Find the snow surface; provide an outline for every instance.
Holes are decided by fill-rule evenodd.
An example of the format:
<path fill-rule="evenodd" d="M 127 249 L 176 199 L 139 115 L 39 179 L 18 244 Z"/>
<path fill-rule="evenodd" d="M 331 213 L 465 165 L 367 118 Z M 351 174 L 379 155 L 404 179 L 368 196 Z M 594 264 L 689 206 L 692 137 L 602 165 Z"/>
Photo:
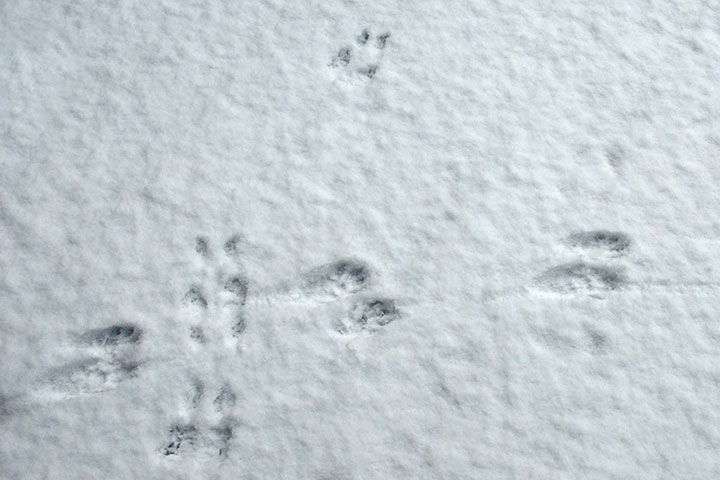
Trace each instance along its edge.
<path fill-rule="evenodd" d="M 301 479 L 659 478 L 720 478 L 720 197 L 719 3 L 712 1 L 393 1 L 259 2 L 86 0 L 53 2 L 0 1 L 0 477 L 7 479 Z"/>

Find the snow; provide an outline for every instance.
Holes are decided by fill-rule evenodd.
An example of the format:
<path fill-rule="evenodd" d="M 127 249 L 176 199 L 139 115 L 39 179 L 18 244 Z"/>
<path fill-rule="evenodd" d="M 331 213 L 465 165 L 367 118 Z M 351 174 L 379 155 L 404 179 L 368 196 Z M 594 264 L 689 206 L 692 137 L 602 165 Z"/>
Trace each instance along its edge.
<path fill-rule="evenodd" d="M 25 0 L 0 3 L 0 272 L 0 477 L 11 479 L 152 479 L 718 478 L 720 437 L 718 293 L 720 289 L 720 155 L 718 76 L 720 17 L 713 2 L 542 1 L 370 2 L 73 1 L 48 3 Z"/>

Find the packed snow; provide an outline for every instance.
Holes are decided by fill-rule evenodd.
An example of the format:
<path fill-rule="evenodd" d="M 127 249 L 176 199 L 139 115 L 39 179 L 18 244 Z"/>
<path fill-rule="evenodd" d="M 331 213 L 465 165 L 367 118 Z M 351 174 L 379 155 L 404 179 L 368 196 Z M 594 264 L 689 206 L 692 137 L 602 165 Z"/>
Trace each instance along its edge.
<path fill-rule="evenodd" d="M 0 479 L 579 479 L 720 478 L 720 72 L 720 7 L 715 1 L 403 1 L 247 2 L 215 1 L 0 1 Z"/>

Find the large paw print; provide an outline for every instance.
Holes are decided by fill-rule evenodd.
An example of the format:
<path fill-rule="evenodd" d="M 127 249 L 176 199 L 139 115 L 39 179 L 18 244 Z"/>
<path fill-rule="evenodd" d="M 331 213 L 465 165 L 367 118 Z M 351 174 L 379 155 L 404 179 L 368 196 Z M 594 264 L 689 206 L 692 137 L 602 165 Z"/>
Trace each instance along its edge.
<path fill-rule="evenodd" d="M 604 263 L 588 263 L 582 260 L 579 260 L 554 266 L 546 270 L 535 279 L 536 285 L 542 289 L 559 293 L 578 293 L 583 292 L 597 295 L 603 292 L 620 290 L 627 284 L 627 280 L 619 267 Z M 567 245 L 583 253 L 589 253 L 595 257 L 603 257 L 607 260 L 625 254 L 632 242 L 628 235 L 618 231 L 594 230 L 575 232 L 568 236 L 565 241 Z"/>
<path fill-rule="evenodd" d="M 354 46 L 348 45 L 342 46 L 332 58 L 329 65 L 331 67 L 338 70 L 349 78 L 353 76 L 370 79 L 374 78 L 378 72 L 381 61 L 384 55 L 384 51 L 389 43 L 390 33 L 384 32 L 374 37 L 371 33 L 369 29 L 363 29 L 356 39 Z"/>
<path fill-rule="evenodd" d="M 114 389 L 121 383 L 136 377 L 140 366 L 137 356 L 137 351 L 142 335 L 142 328 L 131 324 L 119 324 L 87 331 L 75 337 L 72 352 L 73 358 L 67 363 L 51 370 L 41 379 L 34 393 L 45 399 L 60 398 L 60 399 L 83 395 L 98 393 Z"/>

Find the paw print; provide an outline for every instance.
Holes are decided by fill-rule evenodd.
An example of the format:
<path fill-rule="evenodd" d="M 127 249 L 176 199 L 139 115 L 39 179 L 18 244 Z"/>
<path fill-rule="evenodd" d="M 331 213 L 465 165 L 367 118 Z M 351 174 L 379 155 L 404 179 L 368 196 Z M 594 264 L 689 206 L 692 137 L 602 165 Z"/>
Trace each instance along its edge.
<path fill-rule="evenodd" d="M 343 258 L 315 267 L 293 279 L 267 291 L 256 291 L 249 297 L 250 283 L 238 261 L 243 245 L 243 238 L 236 234 L 226 241 L 219 252 L 214 251 L 206 237 L 197 237 L 195 246 L 199 272 L 196 281 L 189 282 L 186 292 L 180 296 L 180 319 L 188 328 L 188 335 L 197 347 L 196 355 L 208 357 L 203 361 L 198 361 L 197 365 L 213 364 L 217 355 L 217 344 L 232 338 L 235 345 L 247 328 L 245 309 L 249 301 L 252 308 L 260 308 L 279 302 L 289 302 L 296 308 L 313 307 L 325 304 L 338 304 L 344 307 L 344 317 L 336 322 L 335 330 L 343 335 L 372 334 L 401 316 L 394 300 L 383 297 L 370 297 L 367 292 L 371 289 L 372 269 L 365 263 L 355 258 Z M 160 453 L 167 457 L 206 452 L 222 457 L 228 456 L 237 421 L 233 414 L 239 397 L 228 382 L 209 390 L 203 381 L 191 374 L 193 378 L 174 422 L 168 428 L 166 437 L 159 448 Z M 95 333 L 93 338 L 102 338 L 102 343 L 131 343 L 140 334 L 129 328 L 112 334 Z"/>
<path fill-rule="evenodd" d="M 180 316 L 181 320 L 188 325 L 189 336 L 198 344 L 203 345 L 220 339 L 237 338 L 245 331 L 246 322 L 243 310 L 249 292 L 249 282 L 242 270 L 237 258 L 241 247 L 242 239 L 239 235 L 233 235 L 223 245 L 221 253 L 213 251 L 207 238 L 201 236 L 196 239 L 195 251 L 199 256 L 199 281 L 191 282 L 182 297 Z"/>
<path fill-rule="evenodd" d="M 356 336 L 360 334 L 371 334 L 378 331 L 401 316 L 395 300 L 380 296 L 370 296 L 372 272 L 368 265 L 358 260 L 347 258 L 317 267 L 304 275 L 301 292 L 305 298 L 323 299 L 330 302 L 340 303 L 346 306 L 346 315 L 335 322 L 335 330 L 342 335 Z"/>
<path fill-rule="evenodd" d="M 248 298 L 249 282 L 242 270 L 238 257 L 242 249 L 243 238 L 234 234 L 216 252 L 205 236 L 197 237 L 195 248 L 198 269 L 198 273 L 180 299 L 179 319 L 188 327 L 188 336 L 197 346 L 196 354 L 207 359 L 198 358 L 198 365 L 211 364 L 210 358 L 226 345 L 236 346 L 237 339 L 245 332 L 246 322 L 243 310 Z M 203 452 L 223 457 L 228 455 L 236 421 L 233 412 L 238 397 L 228 382 L 214 389 L 214 395 L 199 378 L 193 378 L 178 413 L 178 419 L 169 426 L 166 437 L 158 451 L 165 456 L 179 456 Z"/>
<path fill-rule="evenodd" d="M 230 449 L 234 428 L 237 422 L 232 413 L 235 402 L 236 396 L 233 390 L 228 384 L 224 384 L 219 390 L 212 403 L 212 409 L 208 404 L 205 385 L 196 378 L 192 383 L 192 387 L 186 396 L 180 415 L 181 418 L 169 427 L 167 436 L 160 448 L 160 453 L 165 456 L 176 456 L 204 452 L 212 456 L 227 457 Z"/>
<path fill-rule="evenodd" d="M 362 333 L 366 333 L 370 334 L 376 332 L 383 327 L 396 320 L 401 316 L 394 300 L 386 298 L 375 298 L 363 299 L 354 303 L 346 317 L 339 320 L 336 325 L 336 331 L 344 335 L 357 335 Z"/>
<path fill-rule="evenodd" d="M 560 293 L 574 293 L 583 292 L 595 295 L 610 291 L 622 289 L 628 282 L 620 268 L 606 261 L 625 254 L 632 244 L 630 236 L 620 231 L 594 230 L 592 231 L 581 231 L 573 233 L 565 239 L 565 244 L 583 254 L 605 260 L 601 263 L 595 262 L 590 263 L 583 260 L 579 260 L 554 266 L 546 270 L 534 279 L 537 286 L 544 290 Z"/>
<path fill-rule="evenodd" d="M 136 359 L 143 332 L 141 328 L 132 324 L 119 324 L 90 330 L 75 336 L 73 358 L 63 365 L 50 370 L 40 381 L 34 393 L 45 399 L 62 399 L 71 397 L 98 393 L 114 389 L 120 384 L 136 377 L 141 363 Z"/>
<path fill-rule="evenodd" d="M 336 54 L 332 58 L 329 64 L 331 68 L 338 70 L 338 73 L 345 76 L 349 80 L 354 77 L 361 78 L 373 79 L 378 72 L 379 67 L 390 38 L 390 32 L 384 32 L 373 37 L 369 29 L 363 29 L 361 33 L 355 38 L 355 45 L 347 45 L 340 47 Z"/>

